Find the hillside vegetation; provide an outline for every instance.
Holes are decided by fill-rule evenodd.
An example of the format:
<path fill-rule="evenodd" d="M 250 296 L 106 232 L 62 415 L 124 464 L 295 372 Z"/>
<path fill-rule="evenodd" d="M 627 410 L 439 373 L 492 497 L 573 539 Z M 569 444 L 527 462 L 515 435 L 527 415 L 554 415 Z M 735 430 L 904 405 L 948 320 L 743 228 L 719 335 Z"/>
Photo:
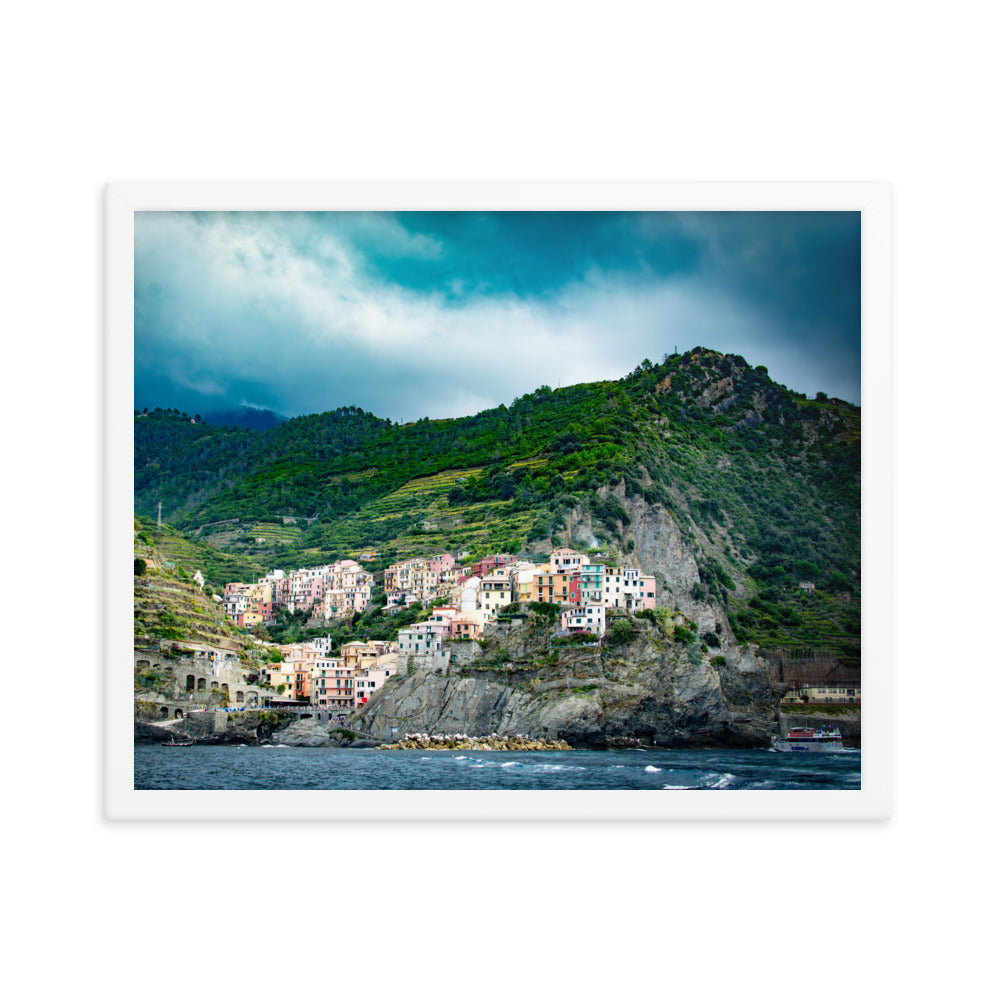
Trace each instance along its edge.
<path fill-rule="evenodd" d="M 207 426 L 170 411 L 135 416 L 135 511 L 153 518 L 159 502 L 170 525 L 211 544 L 220 554 L 251 559 L 205 571 L 213 583 L 256 577 L 258 566 L 290 568 L 379 551 L 363 564 L 376 570 L 397 558 L 436 551 L 538 551 L 569 540 L 567 525 L 582 514 L 590 519 L 609 558 L 629 558 L 632 526 L 623 499 L 670 512 L 697 556 L 700 579 L 696 595 L 723 609 L 738 639 L 785 647 L 836 647 L 846 658 L 856 656 L 860 634 L 860 409 L 846 402 L 792 392 L 740 357 L 700 349 L 641 364 L 623 380 L 537 390 L 502 406 L 465 418 L 398 425 L 353 407 L 292 419 L 263 432 Z M 799 591 L 799 581 L 815 583 L 816 591 Z"/>
<path fill-rule="evenodd" d="M 193 571 L 201 562 L 199 551 L 172 529 L 157 531 L 155 526 L 136 519 L 134 523 L 134 645 L 138 647 L 175 642 L 195 642 L 236 650 L 244 657 L 249 657 L 253 641 L 229 621 L 218 604 L 193 581 Z"/>

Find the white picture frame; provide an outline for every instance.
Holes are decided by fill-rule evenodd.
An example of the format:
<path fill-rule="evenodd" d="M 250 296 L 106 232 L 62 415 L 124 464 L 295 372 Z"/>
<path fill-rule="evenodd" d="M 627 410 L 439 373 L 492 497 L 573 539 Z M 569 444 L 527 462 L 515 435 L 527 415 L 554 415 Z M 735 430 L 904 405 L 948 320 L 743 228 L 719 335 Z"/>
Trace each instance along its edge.
<path fill-rule="evenodd" d="M 886 184 L 862 183 L 458 182 L 356 182 L 114 182 L 106 190 L 106 359 L 104 551 L 105 649 L 105 815 L 111 820 L 531 820 L 674 820 L 887 819 L 892 810 L 891 482 L 890 191 Z M 669 794 L 640 791 L 254 791 L 136 790 L 133 786 L 133 687 L 130 552 L 132 547 L 133 279 L 134 214 L 141 211 L 433 210 L 854 211 L 861 212 L 862 346 L 862 778 L 860 790 L 720 790 L 714 794 L 682 789 Z"/>

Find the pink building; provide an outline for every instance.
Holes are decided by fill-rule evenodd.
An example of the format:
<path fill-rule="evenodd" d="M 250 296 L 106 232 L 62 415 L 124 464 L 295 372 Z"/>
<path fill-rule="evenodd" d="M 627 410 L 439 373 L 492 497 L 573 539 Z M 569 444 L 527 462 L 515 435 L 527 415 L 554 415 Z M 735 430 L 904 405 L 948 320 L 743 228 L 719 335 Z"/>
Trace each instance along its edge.
<path fill-rule="evenodd" d="M 449 553 L 444 553 L 432 557 L 429 561 L 429 567 L 431 571 L 439 576 L 447 571 L 455 568 L 455 558 Z"/>
<path fill-rule="evenodd" d="M 572 573 L 585 565 L 589 565 L 589 557 L 568 548 L 560 548 L 552 551 L 550 559 L 552 571 L 558 573 Z"/>
<path fill-rule="evenodd" d="M 606 625 L 606 614 L 603 604 L 593 603 L 580 608 L 575 608 L 562 612 L 561 623 L 563 630 L 573 633 L 589 633 L 599 636 L 604 636 Z"/>
<path fill-rule="evenodd" d="M 508 554 L 494 554 L 486 557 L 474 563 L 465 570 L 468 576 L 484 577 L 495 569 L 515 563 L 515 556 Z"/>
<path fill-rule="evenodd" d="M 354 690 L 353 671 L 346 668 L 344 660 L 324 657 L 317 660 L 312 671 L 313 703 L 320 708 L 330 710 L 348 710 L 354 707 Z"/>
<path fill-rule="evenodd" d="M 355 672 L 354 685 L 355 696 L 354 708 L 366 703 L 373 694 L 385 684 L 387 680 L 397 672 L 396 659 L 394 655 L 380 657 L 376 663 Z"/>

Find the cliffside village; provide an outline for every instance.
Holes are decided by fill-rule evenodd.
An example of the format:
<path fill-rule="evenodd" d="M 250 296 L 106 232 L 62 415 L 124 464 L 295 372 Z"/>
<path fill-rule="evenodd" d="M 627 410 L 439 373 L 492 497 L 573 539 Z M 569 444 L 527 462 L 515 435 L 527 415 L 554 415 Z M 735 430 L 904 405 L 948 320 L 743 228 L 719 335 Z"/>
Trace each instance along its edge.
<path fill-rule="evenodd" d="M 462 568 L 450 553 L 401 561 L 386 568 L 384 578 L 387 615 L 418 602 L 426 605 L 442 601 L 433 607 L 429 619 L 398 630 L 396 641 L 347 642 L 333 658 L 330 637 L 276 647 L 284 661 L 263 666 L 266 682 L 278 697 L 267 697 L 269 704 L 307 701 L 318 708 L 344 713 L 361 705 L 396 672 L 400 657 L 419 656 L 432 658 L 443 655 L 444 641 L 480 638 L 485 624 L 496 620 L 501 609 L 517 601 L 558 604 L 563 632 L 604 635 L 607 610 L 620 609 L 631 613 L 656 607 L 656 581 L 639 570 L 592 563 L 587 555 L 560 547 L 542 564 L 517 560 L 509 554 L 493 554 Z M 275 569 L 253 584 L 228 583 L 220 600 L 229 619 L 243 628 L 275 622 L 278 610 L 308 610 L 317 624 L 342 620 L 364 610 L 372 602 L 374 577 L 353 560 L 342 560 L 332 564 L 289 572 Z"/>

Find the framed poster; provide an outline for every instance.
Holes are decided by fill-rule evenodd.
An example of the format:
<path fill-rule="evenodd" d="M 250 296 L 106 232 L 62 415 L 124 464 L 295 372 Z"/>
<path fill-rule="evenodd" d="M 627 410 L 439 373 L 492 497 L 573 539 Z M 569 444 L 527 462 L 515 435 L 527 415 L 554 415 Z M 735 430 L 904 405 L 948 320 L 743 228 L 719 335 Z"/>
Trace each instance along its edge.
<path fill-rule="evenodd" d="M 524 819 L 887 818 L 891 799 L 889 192 L 872 184 L 359 183 L 113 183 L 107 190 L 107 815 L 112 818 Z"/>

